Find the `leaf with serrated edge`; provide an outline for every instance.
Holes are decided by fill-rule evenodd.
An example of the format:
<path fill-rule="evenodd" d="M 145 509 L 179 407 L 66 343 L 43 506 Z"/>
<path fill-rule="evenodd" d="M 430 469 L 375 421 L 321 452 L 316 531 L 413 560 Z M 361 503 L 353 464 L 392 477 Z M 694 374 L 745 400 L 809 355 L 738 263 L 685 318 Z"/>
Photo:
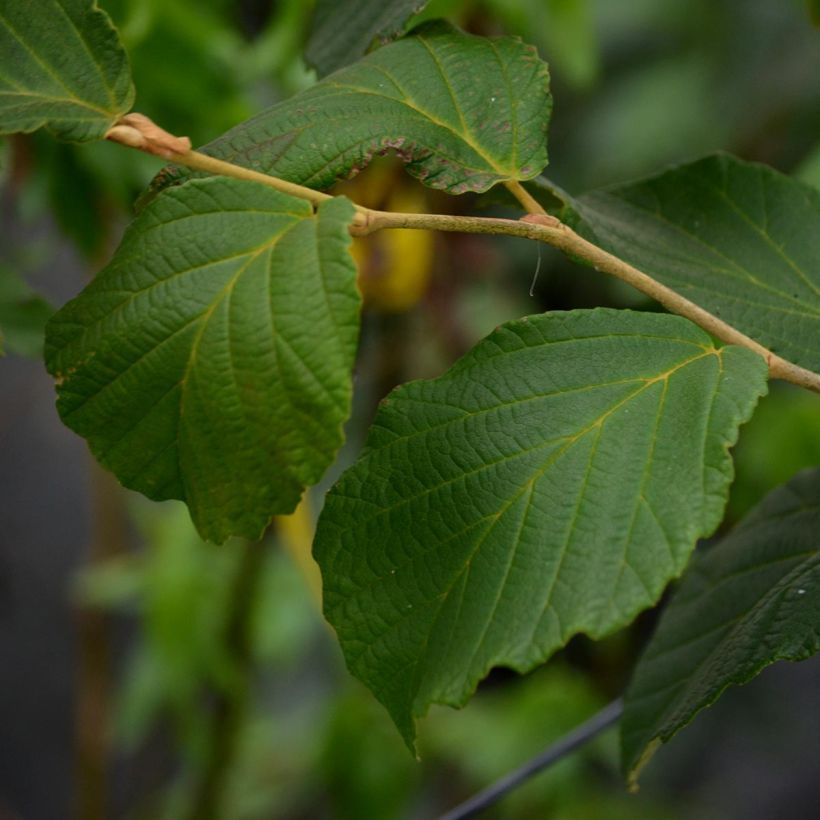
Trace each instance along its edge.
<path fill-rule="evenodd" d="M 350 67 L 338 71 L 306 91 L 250 119 L 203 148 L 202 152 L 320 190 L 363 169 L 374 155 L 394 150 L 405 162 L 408 172 L 430 186 L 454 193 L 485 190 L 500 181 L 528 179 L 537 175 L 547 163 L 546 134 L 551 108 L 548 71 L 531 46 L 523 45 L 516 37 L 486 38 L 467 35 L 442 22 L 421 26 L 411 35 L 378 50 Z M 167 184 L 178 171 L 166 169 L 156 181 L 155 186 Z"/>
<path fill-rule="evenodd" d="M 133 101 L 134 93 L 127 56 L 107 15 L 89 0 L 0 0 L 0 133 L 27 132 L 46 126 L 61 138 L 79 141 L 101 138 L 120 116 L 128 111 Z"/>
<path fill-rule="evenodd" d="M 390 40 L 399 35 L 409 19 L 427 5 L 427 0 L 359 0 L 355 3 L 342 4 L 335 0 L 317 0 L 306 50 L 306 59 L 317 71 L 321 77 L 355 61 L 367 52 L 374 40 Z"/>
<path fill-rule="evenodd" d="M 414 743 L 414 721 L 432 702 L 461 705 L 492 666 L 505 665 L 524 672 L 543 660 L 579 632 L 598 638 L 628 623 L 639 611 L 655 603 L 667 582 L 681 572 L 696 541 L 719 524 L 733 470 L 728 449 L 766 387 L 766 362 L 739 346 L 716 349 L 703 331 L 680 317 L 601 309 L 546 314 L 501 326 L 439 379 L 408 384 L 394 391 L 379 410 L 362 456 L 330 492 L 318 528 L 314 552 L 323 572 L 326 615 L 336 629 L 350 670 L 368 685 L 389 711 L 408 744 Z"/>
<path fill-rule="evenodd" d="M 342 425 L 349 411 L 360 302 L 348 228 L 355 210 L 349 201 L 339 197 L 323 204 L 314 217 L 309 203 L 280 193 L 258 183 L 215 177 L 173 188 L 154 201 L 131 226 L 112 261 L 83 293 L 55 315 L 47 329 L 46 365 L 59 382 L 58 410 L 65 424 L 88 439 L 93 453 L 127 486 L 155 499 L 185 499 L 201 535 L 219 543 L 230 535 L 258 538 L 273 515 L 292 512 L 304 488 L 320 479 L 343 440 Z"/>
<path fill-rule="evenodd" d="M 691 721 L 698 712 L 715 702 L 727 687 L 748 682 L 765 667 L 779 660 L 800 661 L 820 651 L 820 469 L 807 470 L 768 495 L 725 539 L 693 561 L 636 668 L 626 699 L 624 716 L 621 724 L 623 764 L 633 786 L 652 753 Z"/>
<path fill-rule="evenodd" d="M 575 201 L 574 209 L 581 218 L 580 233 L 745 333 L 776 354 L 816 373 L 820 373 L 820 192 L 763 165 L 744 162 L 727 155 L 715 155 L 638 182 L 584 195 Z"/>

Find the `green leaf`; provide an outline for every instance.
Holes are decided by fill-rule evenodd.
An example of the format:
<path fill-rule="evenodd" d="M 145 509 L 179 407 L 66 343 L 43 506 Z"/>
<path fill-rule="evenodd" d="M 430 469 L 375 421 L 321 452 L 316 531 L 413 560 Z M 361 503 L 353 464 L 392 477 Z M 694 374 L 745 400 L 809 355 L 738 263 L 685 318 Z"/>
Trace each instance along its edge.
<path fill-rule="evenodd" d="M 820 374 L 820 192 L 762 165 L 743 162 L 727 155 L 716 155 L 679 167 L 643 181 L 581 196 L 574 207 L 581 220 L 579 228 L 587 237 L 750 336 L 777 355 Z"/>
<path fill-rule="evenodd" d="M 350 670 L 369 686 L 387 708 L 409 745 L 414 741 L 414 721 L 432 702 L 463 705 L 480 679 L 496 664 L 527 671 L 581 631 L 598 638 L 620 627 L 658 599 L 666 583 L 681 572 L 696 541 L 719 523 L 733 471 L 728 450 L 767 384 L 764 359 L 741 347 L 714 348 L 706 334 L 680 317 L 606 310 L 546 314 L 502 326 L 438 379 L 411 383 L 395 390 L 380 409 L 361 457 L 330 492 L 319 524 L 314 552 L 323 572 L 326 616 L 337 630 Z"/>
<path fill-rule="evenodd" d="M 4 266 L 0 266 L 0 344 L 0 354 L 6 346 L 9 351 L 32 358 L 41 357 L 43 350 L 44 329 L 46 324 L 54 309 L 21 279 Z"/>
<path fill-rule="evenodd" d="M 393 150 L 403 159 L 410 174 L 432 187 L 456 194 L 468 191 L 484 191 L 500 181 L 528 179 L 537 175 L 547 163 L 546 134 L 551 108 L 547 67 L 530 47 L 511 37 L 491 39 L 464 34 L 441 22 L 421 26 L 411 35 L 374 52 L 352 66 L 339 71 L 304 92 L 239 125 L 202 149 L 205 153 L 321 190 L 365 167 L 373 156 Z M 163 186 L 185 171 L 165 170 L 154 184 Z"/>
<path fill-rule="evenodd" d="M 623 764 L 632 784 L 654 751 L 690 722 L 698 712 L 715 702 L 727 687 L 747 683 L 765 667 L 779 660 L 800 661 L 820 650 L 820 468 L 802 472 L 789 483 L 774 490 L 719 544 L 696 558 L 663 616 L 635 671 L 627 696 L 622 726 Z"/>
<path fill-rule="evenodd" d="M 101 138 L 119 117 L 131 108 L 134 93 L 127 56 L 107 15 L 89 0 L 0 0 L 0 133 L 27 132 L 46 126 L 61 138 L 78 141 Z"/>
<path fill-rule="evenodd" d="M 336 0 L 317 0 L 306 50 L 307 61 L 315 68 L 321 77 L 355 61 L 366 53 L 375 40 L 389 41 L 401 34 L 407 21 L 427 5 L 428 0 L 359 0 L 355 3 L 340 3 Z"/>
<path fill-rule="evenodd" d="M 232 534 L 258 539 L 273 514 L 292 512 L 305 486 L 318 481 L 343 441 L 342 424 L 350 411 L 350 373 L 355 353 L 360 299 L 355 284 L 356 270 L 348 249 L 353 206 L 342 197 L 325 202 L 314 217 L 309 204 L 256 183 L 213 177 L 170 190 L 153 202 L 130 227 L 113 260 L 82 294 L 57 313 L 48 326 L 46 358 L 49 371 L 58 378 L 58 409 L 65 424 L 88 439 L 95 456 L 127 486 L 155 499 L 185 499 L 202 537 L 220 542 Z"/>
<path fill-rule="evenodd" d="M 820 0 L 807 0 L 807 3 L 811 20 L 814 26 L 820 27 Z"/>

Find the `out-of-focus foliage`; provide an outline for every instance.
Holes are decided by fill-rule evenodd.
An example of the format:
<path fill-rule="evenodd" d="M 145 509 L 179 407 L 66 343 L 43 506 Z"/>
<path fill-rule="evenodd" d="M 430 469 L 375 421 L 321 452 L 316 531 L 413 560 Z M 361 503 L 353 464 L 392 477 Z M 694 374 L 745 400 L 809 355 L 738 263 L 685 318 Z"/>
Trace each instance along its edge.
<path fill-rule="evenodd" d="M 820 144 L 811 153 L 806 156 L 797 169 L 796 174 L 801 179 L 815 187 L 820 188 Z"/>
<path fill-rule="evenodd" d="M 583 674 L 559 662 L 518 681 L 479 693 L 469 711 L 459 712 L 437 708 L 420 726 L 421 765 L 410 757 L 385 712 L 362 687 L 345 675 L 337 645 L 324 624 L 296 563 L 272 540 L 263 545 L 266 552 L 247 619 L 252 665 L 252 701 L 239 726 L 237 750 L 229 771 L 227 797 L 231 820 L 292 816 L 395 820 L 433 816 L 533 755 L 600 708 L 604 698 Z M 190 794 L 214 748 L 211 704 L 214 690 L 237 706 L 236 663 L 224 646 L 232 602 L 229 598 L 247 547 L 238 541 L 218 547 L 199 540 L 183 505 L 170 502 L 157 508 L 136 498 L 132 509 L 147 546 L 142 552 L 87 571 L 78 580 L 76 595 L 84 604 L 139 619 L 142 635 L 126 661 L 116 712 L 116 742 L 133 752 L 165 725 L 182 754 L 184 772 L 163 794 L 146 795 L 139 809 L 170 820 L 190 812 Z M 553 812 L 560 818 L 629 817 L 637 802 L 623 794 L 617 780 L 617 750 L 612 737 L 555 767 L 548 778 L 535 779 L 489 817 L 518 818 Z M 649 799 L 637 804 L 647 817 L 675 820 L 679 815 Z"/>
<path fill-rule="evenodd" d="M 746 427 L 734 453 L 736 477 L 730 497 L 729 520 L 737 520 L 766 494 L 803 469 L 820 464 L 820 401 L 816 396 L 790 386 L 774 383 L 770 394 L 762 399 L 753 417 Z"/>
<path fill-rule="evenodd" d="M 316 0 L 310 35 L 306 47 L 306 55 L 310 64 L 315 67 L 321 77 L 355 61 L 365 54 L 375 41 L 383 43 L 401 35 L 407 21 L 413 14 L 421 11 L 426 4 L 426 0 L 359 0 L 355 3 L 341 4 L 335 0 Z"/>
<path fill-rule="evenodd" d="M 53 312 L 53 308 L 20 278 L 4 265 L 0 265 L 0 354 L 7 350 L 33 358 L 42 355 L 45 324 Z"/>
<path fill-rule="evenodd" d="M 572 87 L 580 91 L 590 89 L 596 81 L 600 68 L 600 56 L 590 0 L 486 0 L 486 5 L 491 14 L 496 17 L 506 30 L 521 36 L 528 42 L 535 42 L 542 54 L 549 55 L 550 67 Z"/>

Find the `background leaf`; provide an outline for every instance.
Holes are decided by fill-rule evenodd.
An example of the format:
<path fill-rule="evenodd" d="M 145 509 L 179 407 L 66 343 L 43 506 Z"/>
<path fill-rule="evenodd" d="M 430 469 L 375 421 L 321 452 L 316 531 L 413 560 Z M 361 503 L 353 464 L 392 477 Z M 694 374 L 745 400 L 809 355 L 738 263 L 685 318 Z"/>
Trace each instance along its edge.
<path fill-rule="evenodd" d="M 42 355 L 43 347 L 44 329 L 47 321 L 54 311 L 52 307 L 20 278 L 5 266 L 0 266 L 0 353 L 6 350 L 22 355 L 34 358 Z"/>
<path fill-rule="evenodd" d="M 407 21 L 427 5 L 427 0 L 359 0 L 355 3 L 340 3 L 336 0 L 317 0 L 306 50 L 307 61 L 314 66 L 321 77 L 353 62 L 365 54 L 376 39 L 387 41 L 401 34 Z"/>
<path fill-rule="evenodd" d="M 574 207 L 581 220 L 580 231 L 597 243 L 724 320 L 784 358 L 813 371 L 820 372 L 820 192 L 762 165 L 743 162 L 727 155 L 715 155 L 638 182 L 581 196 Z"/>
<path fill-rule="evenodd" d="M 622 727 L 623 765 L 633 783 L 653 752 L 693 719 L 697 713 L 714 702 L 728 686 L 746 683 L 767 666 L 779 660 L 800 661 L 820 650 L 820 469 L 801 472 L 794 480 L 770 493 L 721 543 L 696 558 L 664 614 L 636 669 L 627 695 Z"/>
<path fill-rule="evenodd" d="M 0 133 L 28 132 L 47 125 L 58 137 L 79 141 L 101 138 L 111 125 L 130 108 L 134 96 L 127 56 L 107 15 L 89 0 L 30 0 L 23 2 L 4 0 L 0 8 Z"/>
<path fill-rule="evenodd" d="M 65 424 L 88 439 L 94 455 L 126 485 L 155 499 L 178 498 L 187 502 L 196 526 L 205 538 L 221 542 L 231 533 L 257 539 L 273 514 L 292 512 L 304 487 L 319 480 L 343 440 L 342 424 L 348 415 L 351 395 L 350 377 L 358 331 L 359 296 L 355 284 L 356 271 L 348 250 L 352 205 L 342 197 L 326 202 L 314 217 L 309 204 L 254 183 L 216 177 L 192 182 L 159 197 L 130 227 L 112 262 L 82 294 L 57 313 L 48 328 L 46 357 L 49 371 L 59 379 L 58 409 Z"/>
<path fill-rule="evenodd" d="M 539 60 L 533 48 L 514 38 L 487 39 L 464 34 L 443 23 L 430 23 L 417 28 L 412 35 L 380 49 L 311 88 L 241 124 L 205 147 L 203 152 L 321 190 L 365 167 L 374 155 L 394 150 L 403 159 L 409 173 L 429 186 L 455 193 L 486 190 L 499 181 L 534 178 L 547 163 L 546 134 L 551 108 L 547 65 Z M 168 168 L 154 184 L 161 185 L 186 172 Z"/>
<path fill-rule="evenodd" d="M 587 90 L 593 86 L 599 70 L 599 57 L 593 15 L 589 0 L 488 0 L 487 4 L 503 24 L 505 31 L 525 36 L 529 42 L 534 42 L 548 61 L 554 76 L 562 75 L 570 85 Z"/>
<path fill-rule="evenodd" d="M 597 638 L 621 626 L 658 599 L 667 581 L 681 572 L 697 538 L 713 531 L 721 517 L 732 472 L 728 449 L 767 385 L 763 358 L 737 347 L 714 348 L 705 333 L 679 317 L 603 310 L 547 314 L 502 326 L 437 380 L 410 383 L 394 391 L 378 413 L 362 456 L 330 492 L 318 529 L 314 552 L 323 572 L 326 615 L 336 629 L 351 671 L 368 685 L 387 708 L 408 743 L 414 739 L 414 721 L 432 702 L 463 705 L 478 681 L 496 664 L 527 671 L 580 631 Z"/>

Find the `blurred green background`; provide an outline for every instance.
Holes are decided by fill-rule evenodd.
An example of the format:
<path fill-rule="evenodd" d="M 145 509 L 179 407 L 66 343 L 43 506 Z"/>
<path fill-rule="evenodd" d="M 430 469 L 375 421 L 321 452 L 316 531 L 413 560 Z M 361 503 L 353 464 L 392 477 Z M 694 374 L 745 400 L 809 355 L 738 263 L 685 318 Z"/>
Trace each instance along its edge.
<path fill-rule="evenodd" d="M 53 389 L 37 357 L 43 320 L 106 262 L 158 161 L 111 144 L 68 145 L 38 133 L 0 143 L 0 318 L 10 355 L 0 362 L 0 482 L 5 500 L 0 515 L 0 818 L 56 818 L 431 818 L 538 752 L 621 692 L 654 619 L 649 612 L 628 630 L 596 645 L 580 638 L 542 668 L 522 678 L 497 669 L 463 712 L 435 708 L 420 728 L 420 763 L 409 755 L 379 704 L 345 672 L 339 649 L 320 615 L 318 580 L 309 555 L 313 522 L 328 484 L 355 457 L 379 398 L 402 380 L 436 375 L 500 322 L 542 310 L 601 305 L 654 309 L 639 294 L 522 240 L 396 231 L 355 244 L 366 308 L 348 444 L 328 477 L 292 517 L 278 521 L 263 544 L 206 545 L 198 539 L 181 504 L 152 504 L 125 492 L 91 463 L 82 442 L 61 426 L 53 410 Z M 445 16 L 477 34 L 514 33 L 535 44 L 552 69 L 554 104 L 548 177 L 573 193 L 633 177 L 721 148 L 820 185 L 820 34 L 802 0 L 433 0 L 421 17 Z M 820 664 L 771 670 L 702 717 L 650 766 L 641 794 L 627 795 L 618 774 L 617 739 L 612 732 L 516 792 L 486 817 L 578 819 L 814 818 L 820 798 L 815 766 L 820 757 Z M 101 0 L 119 28 L 132 60 L 139 111 L 201 145 L 248 116 L 316 82 L 302 58 L 313 5 L 304 0 Z M 775 384 L 739 441 L 727 527 L 769 490 L 803 467 L 820 463 L 820 398 Z M 387 157 L 339 189 L 366 205 L 402 210 L 512 212 L 491 197 L 451 197 L 421 188 Z"/>

